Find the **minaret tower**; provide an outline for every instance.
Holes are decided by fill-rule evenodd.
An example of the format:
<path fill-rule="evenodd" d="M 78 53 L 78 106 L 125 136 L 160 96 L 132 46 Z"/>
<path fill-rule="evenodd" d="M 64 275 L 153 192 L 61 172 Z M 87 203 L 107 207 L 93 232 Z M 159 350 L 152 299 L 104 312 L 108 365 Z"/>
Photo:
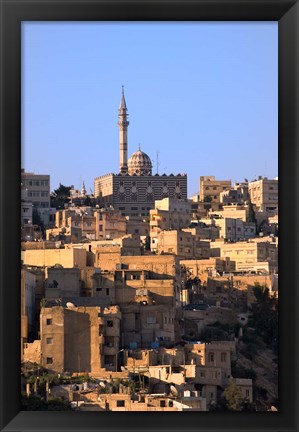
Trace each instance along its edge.
<path fill-rule="evenodd" d="M 119 119 L 118 123 L 119 129 L 120 156 L 120 173 L 124 174 L 128 172 L 127 160 L 128 158 L 127 154 L 128 148 L 127 150 L 128 145 L 127 140 L 127 129 L 129 122 L 127 119 L 128 113 L 127 115 L 127 110 L 124 93 L 124 88 L 122 85 L 122 93 L 121 100 L 119 108 L 119 113 L 118 115 Z"/>

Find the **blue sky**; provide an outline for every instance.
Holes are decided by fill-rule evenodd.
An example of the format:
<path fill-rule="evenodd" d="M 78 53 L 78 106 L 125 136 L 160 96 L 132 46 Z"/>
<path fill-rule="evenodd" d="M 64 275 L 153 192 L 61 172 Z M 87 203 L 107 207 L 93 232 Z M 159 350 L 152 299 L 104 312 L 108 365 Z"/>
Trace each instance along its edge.
<path fill-rule="evenodd" d="M 278 176 L 278 22 L 196 22 L 190 23 L 118 22 L 23 22 L 22 27 L 22 166 L 27 171 L 51 175 L 51 191 L 61 183 L 81 188 L 83 179 L 89 193 L 95 177 L 119 170 L 118 109 L 123 84 L 129 113 L 128 148 L 129 157 L 140 146 L 151 158 L 154 166 L 153 173 L 157 172 L 157 151 L 159 151 L 159 173 L 188 173 L 188 196 L 198 192 L 200 175 L 215 175 L 217 179 L 230 179 L 234 181 L 251 180 L 261 175 L 271 178 Z"/>

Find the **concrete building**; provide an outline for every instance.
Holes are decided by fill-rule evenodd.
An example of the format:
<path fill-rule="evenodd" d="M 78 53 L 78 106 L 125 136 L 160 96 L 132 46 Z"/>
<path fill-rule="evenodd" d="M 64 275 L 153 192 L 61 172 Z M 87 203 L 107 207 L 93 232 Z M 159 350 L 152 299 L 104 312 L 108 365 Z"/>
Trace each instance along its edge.
<path fill-rule="evenodd" d="M 161 231 L 158 235 L 157 243 L 158 247 L 158 254 L 172 254 L 176 255 L 181 259 L 189 259 L 200 258 L 204 259 L 209 258 L 210 254 L 210 242 L 206 241 L 202 241 L 194 236 L 191 232 L 183 230 L 179 231 L 175 230 L 169 231 Z"/>
<path fill-rule="evenodd" d="M 174 343 L 175 339 L 175 310 L 173 306 L 162 304 L 159 305 L 135 303 L 121 307 L 122 314 L 121 329 L 121 346 L 125 348 L 149 348 L 160 344 L 168 346 Z"/>
<path fill-rule="evenodd" d="M 32 203 L 35 208 L 50 208 L 50 175 L 45 175 L 30 173 L 26 173 L 22 168 L 21 173 L 21 181 L 23 186 L 27 191 L 27 197 Z"/>
<path fill-rule="evenodd" d="M 21 269 L 21 356 L 23 356 L 23 346 L 28 340 L 32 333 L 34 324 L 35 308 L 35 288 L 36 284 L 35 275 L 29 271 L 25 269 Z"/>
<path fill-rule="evenodd" d="M 49 226 L 54 225 L 56 209 L 50 207 L 50 175 L 45 175 L 30 173 L 26 173 L 23 168 L 21 170 L 22 202 L 32 206 L 33 217 L 36 210 L 42 221 L 45 226 Z M 25 207 L 23 204 L 23 211 Z"/>
<path fill-rule="evenodd" d="M 82 289 L 82 282 L 80 278 L 81 273 L 79 268 L 63 268 L 51 267 L 47 269 L 47 278 L 45 281 L 45 299 L 66 299 L 80 296 Z"/>
<path fill-rule="evenodd" d="M 245 183 L 235 183 L 233 188 L 232 189 L 228 189 L 221 192 L 220 193 L 220 202 L 227 205 L 236 204 L 243 204 L 249 201 L 250 197 L 248 189 L 248 182 L 243 182 Z"/>
<path fill-rule="evenodd" d="M 245 222 L 240 219 L 234 218 L 215 218 L 213 220 L 216 226 L 220 228 L 219 234 L 219 238 L 236 241 L 241 240 L 252 238 L 256 236 L 256 227 L 255 223 L 251 222 Z"/>
<path fill-rule="evenodd" d="M 245 205 L 223 205 L 221 210 L 211 210 L 209 213 L 209 218 L 212 218 L 211 217 L 215 219 L 216 217 L 223 218 L 228 218 L 239 219 L 245 222 L 247 221 L 248 217 L 249 210 L 247 205 L 243 204 Z M 203 218 L 201 220 L 207 223 L 207 219 Z"/>
<path fill-rule="evenodd" d="M 40 267 L 50 267 L 59 264 L 64 267 L 69 268 L 76 267 L 81 268 L 86 267 L 87 263 L 87 251 L 82 248 L 59 249 L 26 250 L 21 252 L 21 258 L 24 265 Z"/>
<path fill-rule="evenodd" d="M 114 371 L 116 367 L 116 357 L 119 350 L 120 326 L 121 314 L 117 306 L 113 306 L 108 308 L 92 307 L 79 307 L 65 308 L 57 306 L 50 308 L 42 308 L 40 318 L 41 339 L 40 343 L 26 344 L 24 355 L 27 361 L 32 361 L 32 355 L 35 359 L 39 356 L 38 363 L 47 369 L 56 373 L 69 372 L 99 373 L 103 369 Z"/>
<path fill-rule="evenodd" d="M 103 209 L 98 209 L 93 213 L 96 219 L 96 239 L 112 239 L 119 238 L 127 234 L 127 222 L 125 217 L 121 215 L 120 211 L 109 208 Z"/>
<path fill-rule="evenodd" d="M 214 176 L 200 176 L 200 192 L 199 197 L 201 202 L 205 203 L 204 206 L 205 210 L 214 209 L 216 210 L 222 208 L 222 205 L 220 203 L 220 193 L 228 189 L 231 189 L 231 180 L 216 180 Z"/>
<path fill-rule="evenodd" d="M 260 176 L 258 179 L 253 181 L 249 183 L 249 191 L 251 202 L 256 205 L 258 210 L 265 211 L 268 215 L 272 216 L 278 213 L 278 179 L 269 179 L 265 177 L 264 178 Z"/>
<path fill-rule="evenodd" d="M 183 228 L 189 227 L 191 220 L 191 203 L 187 200 L 180 200 L 176 199 L 164 198 L 164 199 L 155 201 L 155 209 L 150 210 L 150 245 L 152 253 L 158 251 L 158 236 L 161 231 L 168 230 L 179 230 Z"/>
<path fill-rule="evenodd" d="M 148 216 L 149 210 L 154 208 L 154 202 L 165 197 L 175 197 L 179 199 L 187 199 L 187 174 L 170 175 L 162 174 L 152 174 L 152 163 L 150 157 L 139 148 L 128 160 L 128 116 L 126 103 L 123 90 L 119 110 L 118 120 L 119 132 L 120 160 L 120 170 L 119 174 L 115 174 L 111 173 L 95 178 L 94 183 L 94 196 L 107 206 L 112 205 L 114 209 L 121 211 L 122 215 L 127 216 Z"/>
<path fill-rule="evenodd" d="M 231 272 L 234 268 L 234 264 L 231 262 L 230 257 L 220 258 L 210 257 L 209 259 L 199 260 L 180 260 L 180 264 L 187 274 L 186 277 L 189 278 L 199 278 L 202 282 L 206 281 L 208 276 L 212 276 L 212 275 L 216 276 L 217 273 L 222 274 L 225 272 Z"/>
<path fill-rule="evenodd" d="M 257 264 L 261 264 L 260 269 L 264 269 L 265 267 L 262 263 L 266 263 L 266 268 L 268 265 L 271 272 L 277 272 L 278 268 L 278 249 L 276 244 L 268 241 L 263 240 L 257 242 L 252 239 L 252 240 L 245 242 L 228 243 L 219 241 L 211 242 L 211 255 L 215 257 L 230 257 L 231 260 L 235 262 L 235 269 L 241 271 L 257 271 Z"/>

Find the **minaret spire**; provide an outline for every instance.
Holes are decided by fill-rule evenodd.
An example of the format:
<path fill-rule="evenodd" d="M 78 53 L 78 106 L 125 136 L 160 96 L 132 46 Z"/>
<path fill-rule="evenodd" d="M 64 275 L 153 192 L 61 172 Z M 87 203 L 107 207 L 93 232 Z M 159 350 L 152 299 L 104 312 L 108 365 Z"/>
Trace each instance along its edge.
<path fill-rule="evenodd" d="M 119 127 L 119 133 L 120 155 L 120 173 L 124 173 L 124 174 L 128 172 L 127 161 L 127 145 L 128 147 L 127 138 L 127 128 L 129 124 L 129 122 L 127 119 L 128 113 L 127 115 L 127 110 L 125 98 L 124 93 L 124 86 L 122 86 L 122 92 L 118 115 L 119 119 L 118 123 L 117 123 Z"/>

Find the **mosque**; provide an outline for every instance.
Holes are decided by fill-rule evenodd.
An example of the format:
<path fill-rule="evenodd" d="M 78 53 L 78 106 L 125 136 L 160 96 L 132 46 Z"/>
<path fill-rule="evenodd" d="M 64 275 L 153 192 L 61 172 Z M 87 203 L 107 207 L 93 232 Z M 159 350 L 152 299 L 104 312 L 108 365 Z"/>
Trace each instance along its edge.
<path fill-rule="evenodd" d="M 94 190 L 95 198 L 99 198 L 106 205 L 112 205 L 115 209 L 120 210 L 123 215 L 130 216 L 148 216 L 149 210 L 154 208 L 155 200 L 159 200 L 166 197 L 174 197 L 178 199 L 187 199 L 187 174 L 168 175 L 164 174 L 161 175 L 152 173 L 153 166 L 150 157 L 139 148 L 128 160 L 128 129 L 129 123 L 126 103 L 123 87 L 122 92 L 118 115 L 120 160 L 120 172 L 117 174 L 110 173 L 102 176 L 96 177 L 94 181 Z"/>

